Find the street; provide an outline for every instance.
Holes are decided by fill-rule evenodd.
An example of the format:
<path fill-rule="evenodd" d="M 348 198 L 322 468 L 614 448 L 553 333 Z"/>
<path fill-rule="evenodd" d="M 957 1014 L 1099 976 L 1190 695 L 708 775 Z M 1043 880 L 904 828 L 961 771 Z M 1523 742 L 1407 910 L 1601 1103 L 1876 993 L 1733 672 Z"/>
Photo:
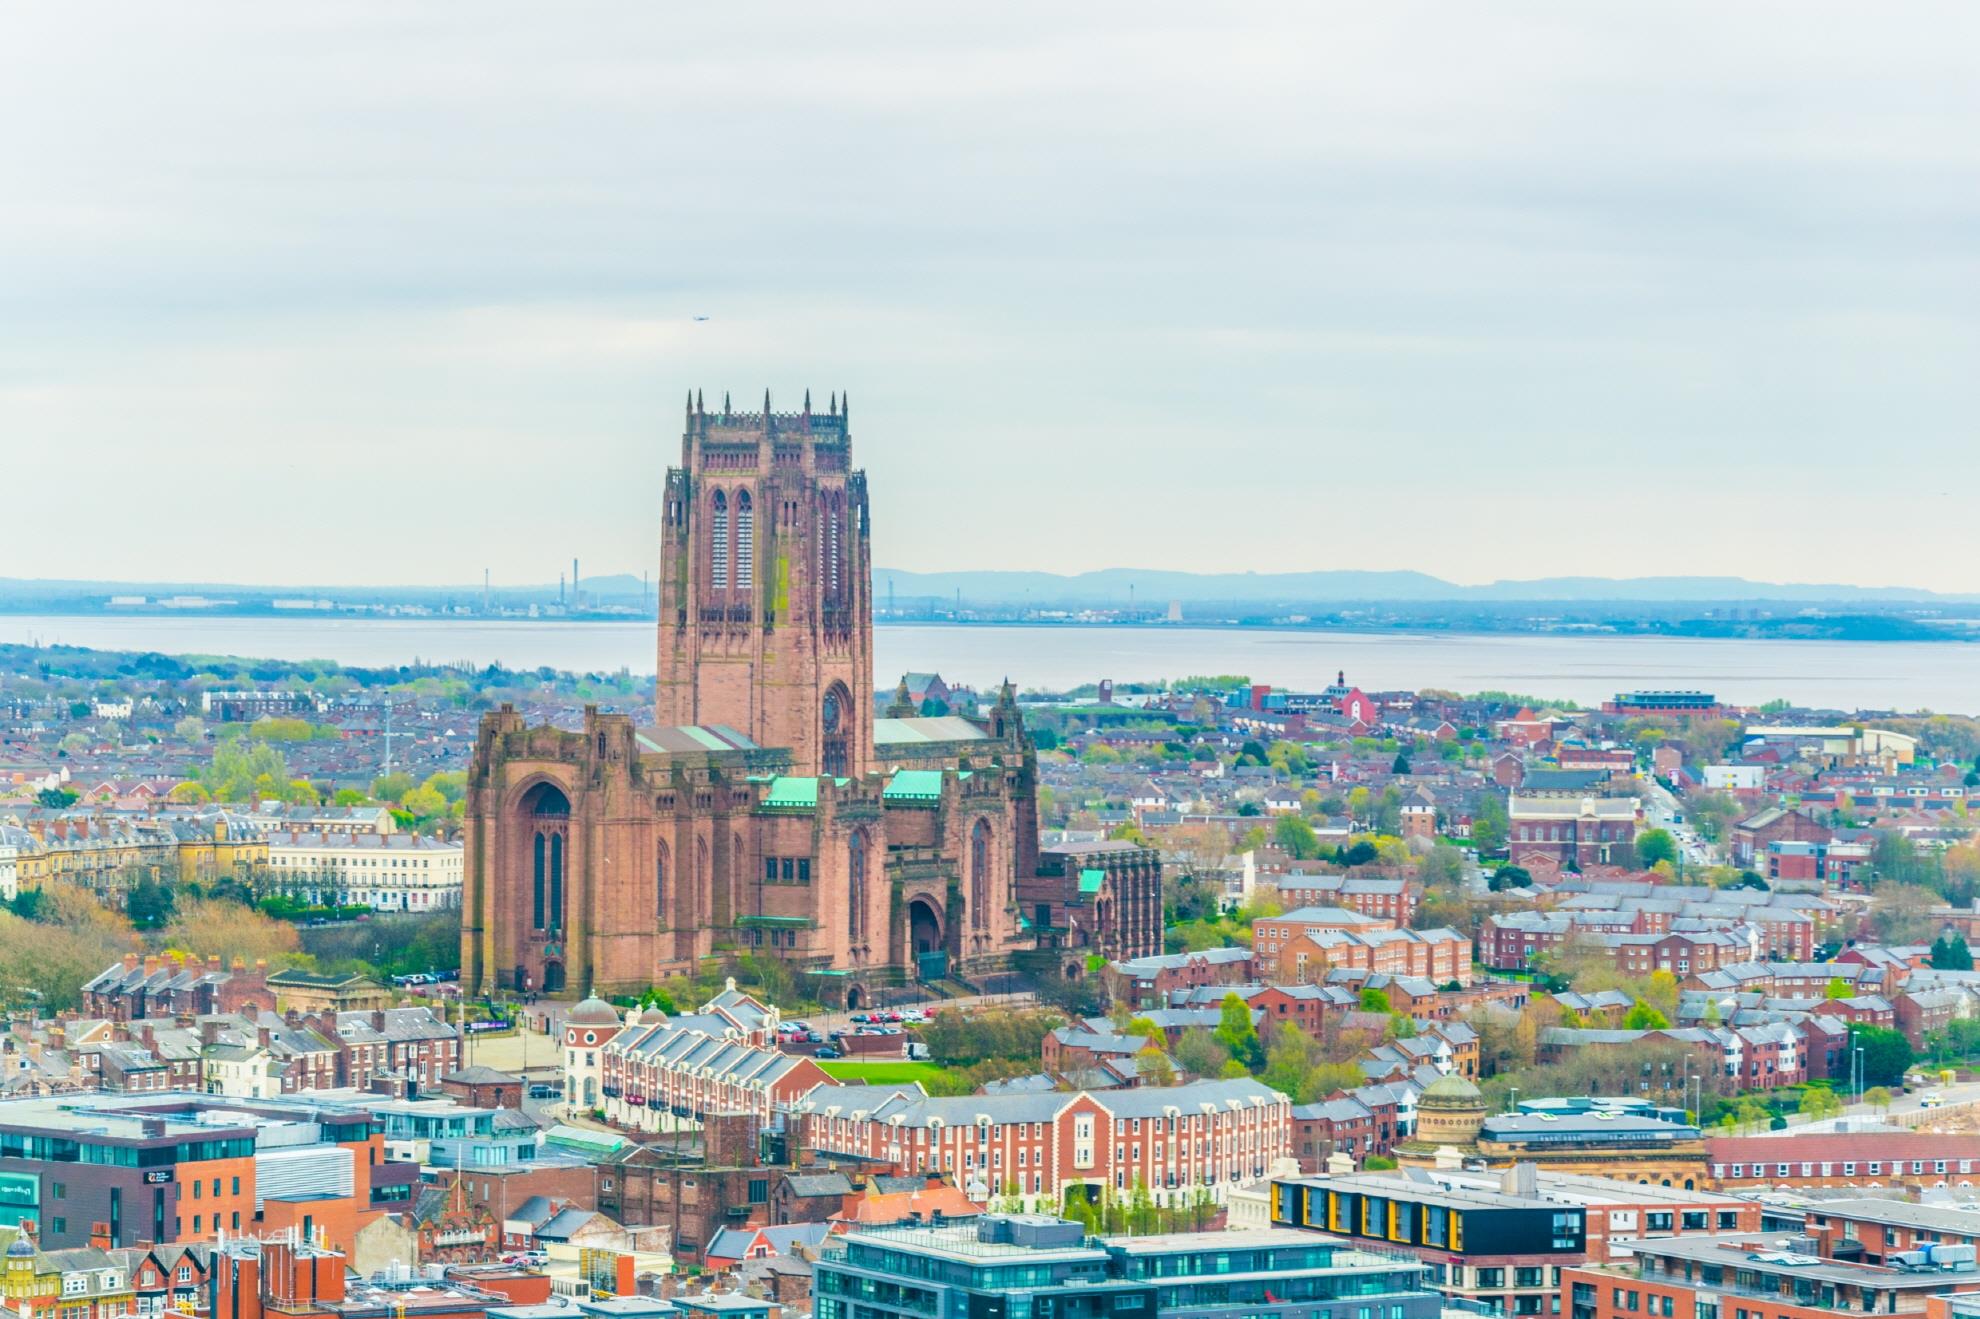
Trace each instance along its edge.
<path fill-rule="evenodd" d="M 1980 1080 L 1947 1086 L 1933 1085 L 1914 1088 L 1911 1094 L 1896 1094 L 1888 1110 L 1865 1104 L 1847 1104 L 1841 1116 L 1800 1123 L 1791 1117 L 1789 1126 L 1785 1130 L 1756 1133 L 1775 1136 L 1836 1131 L 1840 1122 L 1846 1119 L 1895 1119 L 1924 1112 L 1923 1097 L 1929 1093 L 1941 1096 L 1943 1109 L 1954 1109 L 1963 1105 L 1980 1104 Z"/>
<path fill-rule="evenodd" d="M 1644 774 L 1638 778 L 1642 784 L 1647 822 L 1652 827 L 1663 828 L 1672 834 L 1687 865 L 1712 866 L 1720 863 L 1712 845 L 1700 836 L 1690 824 L 1682 822 L 1683 808 L 1676 798 L 1653 777 Z"/>

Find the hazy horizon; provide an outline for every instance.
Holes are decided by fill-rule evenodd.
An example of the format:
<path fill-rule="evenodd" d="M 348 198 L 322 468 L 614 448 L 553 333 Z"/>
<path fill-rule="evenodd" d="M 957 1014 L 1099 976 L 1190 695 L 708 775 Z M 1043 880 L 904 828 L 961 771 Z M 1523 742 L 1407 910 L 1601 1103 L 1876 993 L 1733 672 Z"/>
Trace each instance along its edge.
<path fill-rule="evenodd" d="M 688 391 L 788 409 L 849 389 L 856 460 L 872 474 L 875 562 L 905 571 L 1420 571 L 1462 585 L 1559 576 L 1736 576 L 1768 581 L 1980 592 L 1965 488 L 1980 361 L 1980 83 L 1969 72 L 1980 12 L 1966 7 L 1555 3 L 1486 8 L 1019 4 L 974 12 L 879 4 L 666 10 L 620 3 L 469 8 L 65 5 L 0 13 L 0 98 L 10 196 L 0 221 L 0 405 L 13 517 L 0 576 L 297 585 L 544 583 L 572 558 L 635 575 L 657 559 L 659 493 Z"/>

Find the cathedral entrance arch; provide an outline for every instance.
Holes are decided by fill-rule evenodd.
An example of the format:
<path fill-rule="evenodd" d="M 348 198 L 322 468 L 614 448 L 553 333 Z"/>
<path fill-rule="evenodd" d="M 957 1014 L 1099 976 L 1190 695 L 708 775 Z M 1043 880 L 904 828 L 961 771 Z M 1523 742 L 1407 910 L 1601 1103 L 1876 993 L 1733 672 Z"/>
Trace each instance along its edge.
<path fill-rule="evenodd" d="M 562 962 L 551 960 L 544 963 L 543 982 L 543 993 L 554 994 L 561 992 L 565 987 L 565 972 Z"/>
<path fill-rule="evenodd" d="M 855 985 L 848 988 L 846 995 L 845 1006 L 848 1011 L 858 1011 L 866 1006 L 865 994 L 861 987 Z"/>
<path fill-rule="evenodd" d="M 941 915 L 933 901 L 926 897 L 916 897 L 908 908 L 910 951 L 916 955 L 943 951 L 944 947 Z"/>

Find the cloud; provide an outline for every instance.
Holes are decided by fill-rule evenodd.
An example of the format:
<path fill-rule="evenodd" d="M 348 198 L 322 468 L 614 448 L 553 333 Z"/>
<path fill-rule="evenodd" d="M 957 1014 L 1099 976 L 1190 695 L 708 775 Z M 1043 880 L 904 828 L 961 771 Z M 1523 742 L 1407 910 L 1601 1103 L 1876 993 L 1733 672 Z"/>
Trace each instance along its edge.
<path fill-rule="evenodd" d="M 17 509 L 7 571 L 35 575 L 225 574 L 255 580 L 474 580 L 481 567 L 538 580 L 571 553 L 610 568 L 645 567 L 682 393 L 852 390 L 882 562 L 915 567 L 1411 567 L 1466 581 L 1549 572 L 1706 572 L 1968 588 L 1976 533 L 1939 514 L 1873 520 L 1900 561 L 1872 561 L 1856 537 L 1796 533 L 1836 498 L 1902 510 L 1939 488 L 1970 452 L 1980 207 L 1979 90 L 1964 67 L 1980 14 L 1955 4 L 1873 13 L 1848 5 L 1414 5 L 807 7 L 244 5 L 19 7 L 0 17 L 0 428 L 12 481 L 52 495 Z"/>

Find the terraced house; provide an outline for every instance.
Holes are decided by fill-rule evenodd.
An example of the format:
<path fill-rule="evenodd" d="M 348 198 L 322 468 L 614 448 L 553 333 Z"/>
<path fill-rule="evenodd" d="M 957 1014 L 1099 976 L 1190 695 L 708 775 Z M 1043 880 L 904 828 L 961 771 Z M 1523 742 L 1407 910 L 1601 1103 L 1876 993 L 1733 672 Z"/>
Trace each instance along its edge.
<path fill-rule="evenodd" d="M 711 1013 L 668 1019 L 661 1013 L 648 1021 L 635 1009 L 624 1026 L 599 1052 L 599 1101 L 608 1121 L 631 1130 L 661 1132 L 696 1128 L 709 1113 L 749 1113 L 759 1128 L 770 1127 L 796 1101 L 819 1086 L 835 1084 L 810 1058 L 783 1054 L 761 1036 L 741 1029 L 722 1016 Z"/>
<path fill-rule="evenodd" d="M 903 1174 L 948 1173 L 973 1201 L 1003 1194 L 1035 1207 L 1061 1205 L 1069 1192 L 1096 1198 L 1104 1191 L 1122 1195 L 1145 1186 L 1160 1207 L 1186 1207 L 1203 1194 L 1220 1203 L 1233 1185 L 1265 1176 L 1275 1159 L 1291 1157 L 1292 1109 L 1285 1095 L 1247 1078 L 1094 1093 L 1057 1092 L 930 1098 L 917 1086 L 819 1086 L 793 1107 L 803 1118 L 803 1145 L 818 1152 L 863 1157 Z"/>

